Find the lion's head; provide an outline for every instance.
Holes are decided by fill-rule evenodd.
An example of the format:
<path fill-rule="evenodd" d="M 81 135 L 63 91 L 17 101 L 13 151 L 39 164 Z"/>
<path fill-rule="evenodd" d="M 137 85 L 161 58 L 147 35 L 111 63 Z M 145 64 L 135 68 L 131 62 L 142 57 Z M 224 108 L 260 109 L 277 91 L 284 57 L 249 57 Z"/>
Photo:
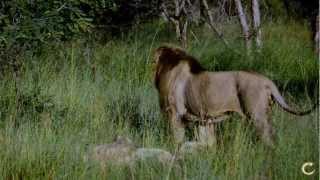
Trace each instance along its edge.
<path fill-rule="evenodd" d="M 156 87 L 159 88 L 159 81 L 161 76 L 168 72 L 176 66 L 182 62 L 186 62 L 189 64 L 190 68 L 190 72 L 194 74 L 197 74 L 205 70 L 200 64 L 194 57 L 189 55 L 184 51 L 180 48 L 167 46 L 161 46 L 155 50 L 154 61 L 156 65 L 154 80 Z"/>

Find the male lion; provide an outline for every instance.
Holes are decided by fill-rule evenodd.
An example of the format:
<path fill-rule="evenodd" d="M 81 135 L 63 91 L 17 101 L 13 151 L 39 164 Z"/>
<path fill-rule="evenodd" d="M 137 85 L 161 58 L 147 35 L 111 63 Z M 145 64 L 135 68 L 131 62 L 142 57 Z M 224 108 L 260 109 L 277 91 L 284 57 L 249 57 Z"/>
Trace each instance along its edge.
<path fill-rule="evenodd" d="M 163 112 L 168 116 L 175 140 L 180 144 L 184 139 L 186 121 L 194 120 L 196 116 L 202 124 L 200 124 L 199 141 L 206 141 L 208 145 L 214 144 L 214 123 L 224 120 L 227 115 L 233 112 L 253 120 L 254 125 L 263 142 L 268 146 L 274 147 L 274 131 L 270 120 L 268 116 L 269 107 L 272 100 L 276 101 L 285 111 L 298 115 L 304 115 L 310 113 L 312 109 L 302 112 L 297 111 L 293 109 L 287 104 L 274 83 L 268 78 L 256 73 L 240 71 L 210 72 L 205 70 L 198 62 L 195 58 L 178 48 L 164 46 L 156 49 L 155 54 L 156 71 L 154 79 L 159 95 L 160 106 Z"/>

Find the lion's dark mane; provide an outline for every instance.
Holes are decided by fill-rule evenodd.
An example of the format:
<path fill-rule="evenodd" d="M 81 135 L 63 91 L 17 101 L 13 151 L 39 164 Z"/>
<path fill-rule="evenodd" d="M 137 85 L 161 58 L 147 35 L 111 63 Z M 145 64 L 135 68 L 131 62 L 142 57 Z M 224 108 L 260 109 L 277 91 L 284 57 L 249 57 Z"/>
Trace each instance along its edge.
<path fill-rule="evenodd" d="M 156 52 L 161 52 L 161 53 L 159 57 L 157 66 L 156 71 L 157 71 L 155 79 L 155 84 L 157 88 L 159 87 L 160 79 L 161 74 L 165 74 L 167 72 L 171 70 L 180 63 L 182 62 L 186 62 L 189 64 L 190 68 L 190 72 L 193 74 L 198 74 L 204 71 L 206 71 L 205 70 L 197 60 L 197 59 L 190 55 L 189 55 L 184 51 L 180 49 L 166 46 L 162 46 L 158 48 L 157 47 Z"/>
<path fill-rule="evenodd" d="M 198 61 L 197 59 L 192 56 L 187 54 L 186 52 L 182 50 L 177 48 L 173 48 L 166 46 L 162 46 L 157 49 L 157 51 L 161 51 L 162 52 L 160 57 L 159 58 L 159 63 L 166 66 L 170 70 L 177 65 L 182 61 L 187 61 L 189 64 L 191 73 L 196 74 L 197 74 L 205 70 Z"/>

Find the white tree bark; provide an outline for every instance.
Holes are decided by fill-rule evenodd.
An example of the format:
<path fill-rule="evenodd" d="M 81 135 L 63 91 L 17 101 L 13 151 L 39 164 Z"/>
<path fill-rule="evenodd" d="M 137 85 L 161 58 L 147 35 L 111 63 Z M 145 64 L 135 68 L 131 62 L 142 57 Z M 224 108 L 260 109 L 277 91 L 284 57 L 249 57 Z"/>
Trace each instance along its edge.
<path fill-rule="evenodd" d="M 252 0 L 252 4 L 253 20 L 253 26 L 255 34 L 256 45 L 259 50 L 262 46 L 261 32 L 260 23 L 261 25 L 260 20 L 260 13 L 259 4 L 259 0 Z"/>
<path fill-rule="evenodd" d="M 240 0 L 235 0 L 235 2 L 237 9 L 239 18 L 243 33 L 245 40 L 247 51 L 248 54 L 250 54 L 251 50 L 251 44 L 249 28 L 247 21 L 246 16 L 245 14 Z"/>

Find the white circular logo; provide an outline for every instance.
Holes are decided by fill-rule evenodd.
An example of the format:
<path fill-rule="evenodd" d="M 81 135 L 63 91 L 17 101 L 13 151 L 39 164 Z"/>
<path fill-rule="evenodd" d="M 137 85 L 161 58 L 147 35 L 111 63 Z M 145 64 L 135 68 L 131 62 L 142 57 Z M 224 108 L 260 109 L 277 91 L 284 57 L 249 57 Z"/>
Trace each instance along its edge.
<path fill-rule="evenodd" d="M 315 170 L 312 168 L 314 164 L 313 162 L 307 162 L 303 164 L 301 168 L 301 169 L 303 173 L 304 174 L 309 176 L 315 173 Z"/>

